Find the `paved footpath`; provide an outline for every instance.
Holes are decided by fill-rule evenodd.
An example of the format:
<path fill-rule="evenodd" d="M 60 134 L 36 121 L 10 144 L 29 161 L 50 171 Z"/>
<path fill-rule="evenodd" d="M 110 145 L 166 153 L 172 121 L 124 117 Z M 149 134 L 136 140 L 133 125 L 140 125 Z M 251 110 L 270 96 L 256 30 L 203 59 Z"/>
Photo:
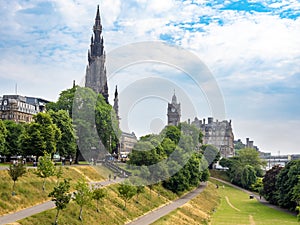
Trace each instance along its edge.
<path fill-rule="evenodd" d="M 289 210 L 281 208 L 278 206 L 274 205 L 270 203 L 261 196 L 258 195 L 250 191 L 244 189 L 240 187 L 220 179 L 212 177 L 210 177 L 210 178 L 226 184 L 231 186 L 235 188 L 245 192 L 250 195 L 252 195 L 261 203 L 267 206 L 276 210 L 284 212 L 292 215 L 295 216 L 297 215 L 297 213 L 289 211 Z"/>
<path fill-rule="evenodd" d="M 41 204 L 36 205 L 32 207 L 27 208 L 14 213 L 7 214 L 2 216 L 0 216 L 0 225 L 2 225 L 15 222 L 16 221 L 20 220 L 38 213 L 51 209 L 55 207 L 55 203 L 52 201 L 48 201 Z M 112 180 L 108 181 L 108 180 L 100 182 L 90 182 L 91 185 L 107 186 L 108 185 L 121 182 L 125 179 L 119 178 L 115 179 L 117 180 Z"/>
<path fill-rule="evenodd" d="M 198 188 L 188 193 L 180 198 L 176 200 L 171 202 L 168 204 L 150 212 L 145 215 L 140 217 L 133 221 L 129 223 L 126 224 L 128 225 L 146 225 L 150 224 L 154 222 L 160 218 L 168 214 L 174 210 L 180 207 L 195 197 L 204 190 L 207 184 L 206 183 L 202 183 Z"/>

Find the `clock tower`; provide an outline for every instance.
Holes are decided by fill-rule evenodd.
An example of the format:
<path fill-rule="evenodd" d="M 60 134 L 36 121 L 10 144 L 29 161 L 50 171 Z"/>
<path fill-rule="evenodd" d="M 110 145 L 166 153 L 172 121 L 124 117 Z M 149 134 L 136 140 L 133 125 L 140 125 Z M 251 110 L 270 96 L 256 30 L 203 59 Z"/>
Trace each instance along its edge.
<path fill-rule="evenodd" d="M 168 103 L 168 110 L 167 114 L 168 118 L 168 125 L 172 125 L 177 126 L 180 122 L 181 110 L 180 103 L 177 103 L 177 98 L 174 91 L 174 94 L 172 98 L 172 102 L 170 103 Z"/>

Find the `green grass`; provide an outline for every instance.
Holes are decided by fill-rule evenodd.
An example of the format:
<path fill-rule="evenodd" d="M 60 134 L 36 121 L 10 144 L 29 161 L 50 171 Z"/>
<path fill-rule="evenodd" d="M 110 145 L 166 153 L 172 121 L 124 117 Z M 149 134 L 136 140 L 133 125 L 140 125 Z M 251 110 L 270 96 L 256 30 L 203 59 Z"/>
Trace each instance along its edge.
<path fill-rule="evenodd" d="M 230 179 L 228 175 L 227 171 L 214 170 L 210 170 L 210 174 L 212 178 L 213 177 L 224 180 L 225 181 L 230 182 Z"/>
<path fill-rule="evenodd" d="M 71 225 L 88 224 L 90 225 L 97 224 L 114 225 L 123 224 L 132 220 L 159 206 L 168 202 L 167 196 L 175 197 L 173 193 L 167 193 L 165 197 L 161 192 L 159 196 L 156 188 L 160 189 L 160 186 L 156 186 L 152 192 L 147 188 L 145 193 L 140 194 L 138 200 L 136 196 L 127 203 L 127 207 L 125 210 L 123 209 L 124 203 L 122 199 L 118 196 L 117 188 L 118 184 L 105 187 L 108 191 L 108 195 L 99 206 L 100 212 L 98 213 L 96 212 L 95 203 L 93 200 L 90 206 L 84 208 L 83 215 L 83 223 L 78 218 L 79 212 L 79 208 L 72 200 L 68 207 L 60 213 L 58 224 L 62 225 L 73 224 Z M 52 224 L 54 220 L 56 211 L 55 209 L 51 209 L 19 221 L 18 220 L 19 224 L 26 225 L 45 225 Z M 168 192 L 166 191 L 162 193 Z"/>
<path fill-rule="evenodd" d="M 187 224 L 191 225 L 204 224 L 208 224 L 209 219 L 213 211 L 219 203 L 220 198 L 218 194 L 215 189 L 215 185 L 209 182 L 207 187 L 196 197 L 181 207 L 177 209 L 153 223 L 153 225 L 175 225 L 173 224 L 180 225 Z"/>
<path fill-rule="evenodd" d="M 48 194 L 53 188 L 56 183 L 56 177 L 53 177 L 46 179 L 46 190 L 42 192 L 42 184 L 43 180 L 37 177 L 34 173 L 34 169 L 28 169 L 27 173 L 24 176 L 20 177 L 16 183 L 16 190 L 15 188 L 16 195 L 12 197 L 12 188 L 13 182 L 8 174 L 7 170 L 0 170 L 0 178 L 0 215 L 4 215 L 4 214 L 17 211 L 43 202 L 49 200 Z M 95 168 L 88 166 L 79 166 L 75 167 L 63 167 L 63 177 L 60 179 L 67 178 L 71 178 L 71 185 L 74 186 L 76 180 L 82 177 L 92 180 L 98 181 L 105 179 L 101 175 L 101 171 L 106 172 L 106 168 L 98 168 L 99 172 L 96 171 Z"/>
<path fill-rule="evenodd" d="M 248 194 L 225 184 L 223 189 L 223 183 L 216 181 L 211 181 L 219 185 L 218 192 L 221 197 L 221 202 L 211 219 L 211 224 L 224 225 L 242 224 L 259 225 L 273 225 L 277 224 L 292 225 L 299 225 L 296 217 L 286 213 L 268 207 L 262 204 L 255 199 L 250 199 Z M 228 202 L 226 199 L 227 196 Z"/>

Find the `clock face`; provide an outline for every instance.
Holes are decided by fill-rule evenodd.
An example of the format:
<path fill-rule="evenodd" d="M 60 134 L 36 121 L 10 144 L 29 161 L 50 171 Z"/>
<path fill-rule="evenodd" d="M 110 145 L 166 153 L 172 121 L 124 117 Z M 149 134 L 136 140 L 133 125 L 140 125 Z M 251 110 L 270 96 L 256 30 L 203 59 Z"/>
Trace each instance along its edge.
<path fill-rule="evenodd" d="M 172 108 L 171 111 L 174 112 L 177 110 L 174 108 Z"/>
<path fill-rule="evenodd" d="M 7 105 L 7 100 L 4 100 L 3 103 L 3 105 Z"/>

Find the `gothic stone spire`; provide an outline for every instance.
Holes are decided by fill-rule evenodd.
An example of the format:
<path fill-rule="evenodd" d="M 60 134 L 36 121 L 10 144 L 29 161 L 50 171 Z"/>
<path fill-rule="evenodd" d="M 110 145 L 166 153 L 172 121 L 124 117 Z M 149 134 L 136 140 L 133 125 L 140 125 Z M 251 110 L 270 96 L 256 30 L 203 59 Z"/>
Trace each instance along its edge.
<path fill-rule="evenodd" d="M 116 114 L 117 120 L 119 121 L 120 120 L 119 115 L 119 109 L 118 100 L 119 102 L 118 97 L 118 92 L 117 87 L 116 85 L 115 91 L 114 106 L 113 107 Z"/>
<path fill-rule="evenodd" d="M 88 52 L 88 65 L 86 69 L 85 86 L 91 88 L 97 93 L 101 93 L 104 97 L 108 104 L 108 89 L 106 71 L 105 63 L 105 59 L 104 42 L 102 34 L 102 27 L 100 15 L 99 4 L 97 10 L 95 21 L 93 28 L 93 34 L 91 38 L 90 50 Z"/>

